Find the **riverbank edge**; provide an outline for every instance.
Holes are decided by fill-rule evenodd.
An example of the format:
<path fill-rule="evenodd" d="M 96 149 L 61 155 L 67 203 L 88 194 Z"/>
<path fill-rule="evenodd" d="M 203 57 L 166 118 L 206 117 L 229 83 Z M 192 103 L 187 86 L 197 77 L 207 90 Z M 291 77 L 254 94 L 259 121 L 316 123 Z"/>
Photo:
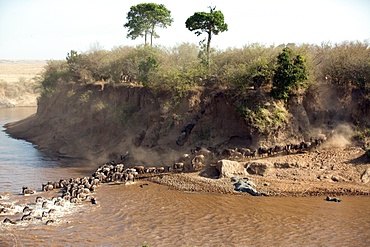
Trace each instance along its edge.
<path fill-rule="evenodd" d="M 249 175 L 248 178 L 252 181 L 258 181 L 256 189 L 264 196 L 275 197 L 321 197 L 332 196 L 336 197 L 341 196 L 370 196 L 370 191 L 368 187 L 362 186 L 355 186 L 352 184 L 346 183 L 348 184 L 340 183 L 336 185 L 330 182 L 324 183 L 320 183 L 306 182 L 306 186 L 301 186 L 303 181 L 297 182 L 289 180 L 281 180 L 281 181 L 262 178 L 254 175 Z M 232 182 L 230 178 L 225 178 L 215 179 L 202 177 L 197 173 L 184 173 L 180 174 L 174 174 L 161 176 L 157 176 L 148 178 L 148 181 L 166 186 L 170 189 L 184 192 L 201 193 L 207 193 L 228 194 L 240 196 L 240 195 L 251 196 L 250 194 L 243 192 L 235 191 L 234 186 L 235 182 Z"/>

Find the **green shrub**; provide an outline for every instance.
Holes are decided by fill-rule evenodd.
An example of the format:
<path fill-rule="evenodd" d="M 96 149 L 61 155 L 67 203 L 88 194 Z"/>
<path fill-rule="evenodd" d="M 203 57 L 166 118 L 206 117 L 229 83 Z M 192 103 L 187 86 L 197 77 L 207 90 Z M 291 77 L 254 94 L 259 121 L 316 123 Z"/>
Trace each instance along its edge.
<path fill-rule="evenodd" d="M 280 102 L 267 102 L 263 105 L 262 102 L 249 102 L 249 103 L 242 105 L 237 106 L 238 111 L 242 114 L 247 123 L 256 131 L 261 134 L 265 134 L 272 133 L 280 129 L 285 127 L 289 119 L 289 115 L 283 104 Z"/>
<path fill-rule="evenodd" d="M 364 141 L 365 139 L 370 137 L 370 128 L 366 128 L 364 129 L 357 129 L 355 132 L 355 137 L 357 140 Z"/>
<path fill-rule="evenodd" d="M 273 81 L 273 87 L 271 91 L 271 96 L 277 99 L 282 99 L 286 100 L 289 98 L 290 94 L 302 87 L 306 87 L 305 82 L 307 80 L 308 76 L 306 68 L 306 63 L 304 58 L 300 55 L 294 55 L 293 50 L 286 46 L 282 51 L 277 58 L 277 65 L 274 72 Z"/>
<path fill-rule="evenodd" d="M 147 57 L 147 59 L 140 62 L 139 65 L 139 74 L 138 78 L 139 82 L 143 83 L 143 85 L 147 85 L 149 81 L 149 78 L 152 72 L 153 74 L 155 69 L 156 70 L 158 67 L 157 61 L 152 57 Z"/>
<path fill-rule="evenodd" d="M 48 97 L 52 95 L 57 87 L 58 83 L 66 83 L 69 81 L 71 74 L 68 65 L 66 61 L 50 60 L 52 61 L 48 61 L 46 67 L 45 65 L 45 70 L 41 75 L 40 77 L 36 78 L 37 83 L 38 81 L 38 86 L 37 88 L 41 90 L 41 97 Z"/>
<path fill-rule="evenodd" d="M 86 91 L 80 95 L 79 100 L 81 103 L 85 103 L 89 102 L 90 98 L 93 93 L 93 91 L 92 90 L 88 90 Z"/>

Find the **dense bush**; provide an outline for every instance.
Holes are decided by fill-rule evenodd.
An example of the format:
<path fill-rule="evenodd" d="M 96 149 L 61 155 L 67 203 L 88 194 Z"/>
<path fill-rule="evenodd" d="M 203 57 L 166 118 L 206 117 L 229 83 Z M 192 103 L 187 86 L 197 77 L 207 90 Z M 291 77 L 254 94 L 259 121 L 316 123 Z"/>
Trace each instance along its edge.
<path fill-rule="evenodd" d="M 287 111 L 283 105 L 278 103 L 271 104 L 259 104 L 249 107 L 240 108 L 245 119 L 249 125 L 251 127 L 259 133 L 265 134 L 274 133 L 282 128 L 287 124 L 289 116 Z"/>
<path fill-rule="evenodd" d="M 293 92 L 298 90 L 303 87 L 305 87 L 308 76 L 306 68 L 306 62 L 304 58 L 300 55 L 294 55 L 293 50 L 286 46 L 279 54 L 277 58 L 277 65 L 274 71 L 273 82 L 273 87 L 271 91 L 271 94 L 273 98 L 287 100 Z"/>
<path fill-rule="evenodd" d="M 253 87 L 256 89 L 262 86 L 270 83 L 273 73 L 275 63 L 276 51 L 274 47 L 265 47 L 258 44 L 252 44 L 239 49 L 228 49 L 224 51 L 216 51 L 214 55 L 212 67 L 211 65 L 212 74 L 218 76 L 221 84 L 242 89 Z"/>
<path fill-rule="evenodd" d="M 332 47 L 328 46 L 323 47 L 323 51 L 325 54 L 323 61 L 322 71 L 326 78 L 328 80 L 332 83 L 342 87 L 355 87 L 365 91 L 369 91 L 370 85 L 369 78 L 370 80 L 370 50 L 369 43 L 351 42 L 345 42 L 341 44 L 337 44 Z"/>
<path fill-rule="evenodd" d="M 57 87 L 58 83 L 67 83 L 71 80 L 70 79 L 72 73 L 66 61 L 62 61 L 53 60 L 49 61 L 48 61 L 44 71 L 41 75 L 37 80 L 39 82 L 39 86 L 38 87 L 41 91 L 41 97 L 47 97 L 51 96 Z"/>
<path fill-rule="evenodd" d="M 123 46 L 114 48 L 110 51 L 102 50 L 93 50 L 80 54 L 73 51 L 67 54 L 67 61 L 50 61 L 46 67 L 46 70 L 40 83 L 48 85 L 52 76 L 62 80 L 71 80 L 78 83 L 93 83 L 100 80 L 115 83 L 128 82 L 124 80 L 141 83 L 139 79 L 141 73 L 156 70 L 146 79 L 149 84 L 160 84 L 162 79 L 175 80 L 179 73 L 186 84 L 192 83 L 201 84 L 209 78 L 216 78 L 219 84 L 230 87 L 259 87 L 265 85 L 271 85 L 278 63 L 278 56 L 286 46 L 268 47 L 257 44 L 253 44 L 239 48 L 212 51 L 213 61 L 209 69 L 202 65 L 200 55 L 201 50 L 194 44 L 184 43 L 170 48 L 141 46 L 133 47 Z M 333 46 L 325 44 L 321 46 L 311 45 L 305 45 L 297 46 L 289 43 L 289 50 L 299 58 L 304 58 L 310 78 L 319 79 L 326 79 L 339 86 L 350 86 L 359 88 L 363 90 L 369 90 L 370 62 L 369 43 L 347 42 Z M 60 71 L 52 75 L 51 71 Z M 167 77 L 172 74 L 174 78 Z"/>
<path fill-rule="evenodd" d="M 288 122 L 290 117 L 289 113 L 286 109 L 283 101 L 276 101 L 269 97 L 269 93 L 260 91 L 261 92 L 250 93 L 252 92 L 239 92 L 235 97 L 236 107 L 241 115 L 251 128 L 252 130 L 257 132 L 261 134 L 272 134 L 284 128 Z"/>

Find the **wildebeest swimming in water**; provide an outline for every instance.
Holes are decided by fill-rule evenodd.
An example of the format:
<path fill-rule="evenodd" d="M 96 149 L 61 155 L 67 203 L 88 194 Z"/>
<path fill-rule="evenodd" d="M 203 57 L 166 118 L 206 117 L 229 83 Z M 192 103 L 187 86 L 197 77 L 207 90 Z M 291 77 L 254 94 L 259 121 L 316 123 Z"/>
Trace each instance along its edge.
<path fill-rule="evenodd" d="M 3 223 L 8 224 L 16 224 L 17 222 L 12 220 L 8 218 L 5 218 L 3 221 Z"/>
<path fill-rule="evenodd" d="M 342 202 L 342 200 L 338 198 L 332 197 L 334 198 L 327 196 L 325 200 L 327 201 L 338 202 Z"/>
<path fill-rule="evenodd" d="M 34 190 L 30 189 L 26 186 L 23 186 L 22 190 L 22 194 L 25 195 L 29 195 L 34 194 L 37 192 Z"/>

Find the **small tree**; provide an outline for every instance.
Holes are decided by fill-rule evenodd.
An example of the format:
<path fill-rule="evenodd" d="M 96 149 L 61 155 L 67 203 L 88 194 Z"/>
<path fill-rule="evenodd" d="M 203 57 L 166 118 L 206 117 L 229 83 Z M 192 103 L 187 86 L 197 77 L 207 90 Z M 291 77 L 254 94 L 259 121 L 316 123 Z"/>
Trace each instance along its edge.
<path fill-rule="evenodd" d="M 143 3 L 131 7 L 126 17 L 128 21 L 123 27 L 128 28 L 128 32 L 127 37 L 133 39 L 144 36 L 145 40 L 145 45 L 147 45 L 147 36 L 150 35 L 150 45 L 152 46 L 153 37 L 158 38 L 160 37 L 155 31 L 156 27 L 166 28 L 172 24 L 173 20 L 171 17 L 171 12 L 163 4 L 147 3 Z"/>
<path fill-rule="evenodd" d="M 221 32 L 228 31 L 228 25 L 224 21 L 224 14 L 220 11 L 215 11 L 215 8 L 210 7 L 210 13 L 202 12 L 197 12 L 186 20 L 185 24 L 187 29 L 194 31 L 197 36 L 201 35 L 203 32 L 207 33 L 207 43 L 206 47 L 207 57 L 207 64 L 209 67 L 210 61 L 210 47 L 212 36 L 212 34 L 218 35 Z"/>
<path fill-rule="evenodd" d="M 273 87 L 271 91 L 271 96 L 277 99 L 282 99 L 287 100 L 294 89 L 298 89 L 300 87 L 305 85 L 304 82 L 308 79 L 308 74 L 306 68 L 306 64 L 304 58 L 300 55 L 294 56 L 293 51 L 289 47 L 285 47 L 282 51 L 278 56 L 277 66 L 274 72 L 273 81 Z"/>
<path fill-rule="evenodd" d="M 157 61 L 152 57 L 147 57 L 146 61 L 141 61 L 139 64 L 139 73 L 138 80 L 144 84 L 145 85 L 147 85 L 149 81 L 149 73 L 153 70 L 157 69 L 158 67 Z"/>
<path fill-rule="evenodd" d="M 259 88 L 263 85 L 270 83 L 273 74 L 273 70 L 271 62 L 266 59 L 268 58 L 260 56 L 251 61 L 249 66 L 247 72 L 253 84 L 253 86 L 255 90 Z"/>
<path fill-rule="evenodd" d="M 79 57 L 79 55 L 77 51 L 73 50 L 72 50 L 68 53 L 67 54 L 66 59 L 68 64 L 75 63 Z"/>

